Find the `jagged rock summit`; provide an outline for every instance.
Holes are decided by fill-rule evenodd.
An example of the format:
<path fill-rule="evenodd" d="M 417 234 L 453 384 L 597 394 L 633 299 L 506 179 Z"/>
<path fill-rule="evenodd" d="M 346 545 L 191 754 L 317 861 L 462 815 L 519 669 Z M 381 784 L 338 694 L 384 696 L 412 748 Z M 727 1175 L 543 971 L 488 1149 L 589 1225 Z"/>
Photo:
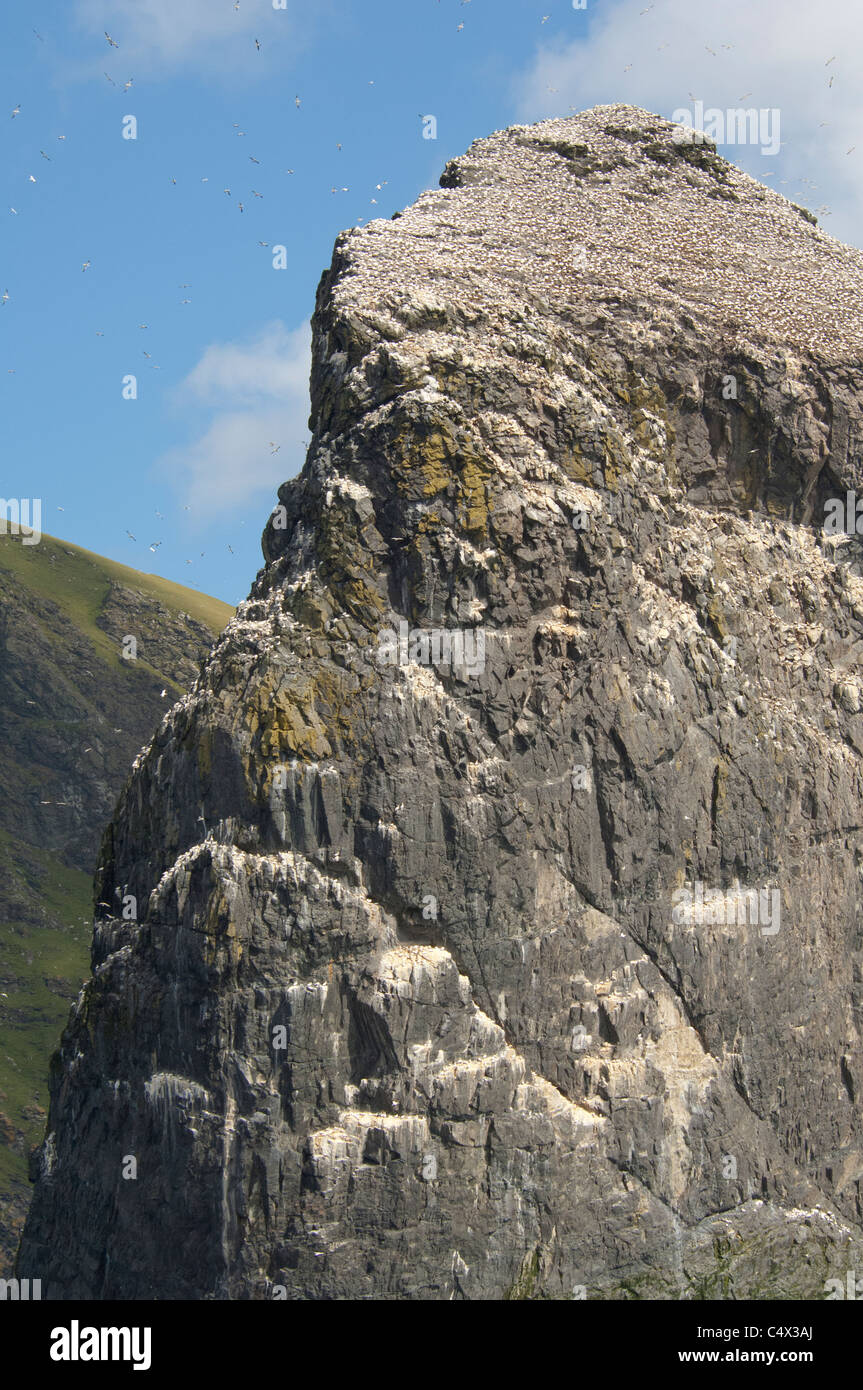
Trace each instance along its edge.
<path fill-rule="evenodd" d="M 19 1269 L 55 1298 L 815 1298 L 863 1262 L 860 870 L 863 598 L 857 538 L 823 539 L 824 500 L 860 485 L 862 256 L 821 233 L 805 213 L 723 161 L 710 146 L 676 144 L 671 123 L 629 107 L 608 107 L 481 140 L 402 216 L 341 235 L 319 289 L 313 330 L 312 443 L 301 477 L 285 484 L 263 540 L 267 563 L 189 695 L 175 706 L 137 763 L 103 847 L 98 902 L 134 895 L 140 920 L 96 919 L 92 973 L 63 1037 Z"/>

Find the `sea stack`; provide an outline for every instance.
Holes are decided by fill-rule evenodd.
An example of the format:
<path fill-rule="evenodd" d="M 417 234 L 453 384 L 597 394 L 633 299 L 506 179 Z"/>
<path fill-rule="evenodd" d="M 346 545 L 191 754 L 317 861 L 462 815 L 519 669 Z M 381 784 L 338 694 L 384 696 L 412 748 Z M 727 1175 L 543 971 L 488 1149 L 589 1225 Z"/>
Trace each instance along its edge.
<path fill-rule="evenodd" d="M 319 287 L 313 329 L 311 446 L 301 475 L 283 485 L 263 537 L 265 566 L 192 687 L 139 757 L 104 842 L 96 902 L 136 901 L 134 921 L 96 909 L 92 969 L 54 1060 L 50 1114 L 17 1269 L 55 1299 L 546 1299 L 813 1298 L 863 1264 L 861 829 L 863 825 L 863 583 L 857 534 L 824 535 L 825 507 L 863 485 L 863 255 L 826 236 L 810 215 L 661 118 L 631 107 L 610 106 L 481 139 L 402 215 L 342 234 Z"/>

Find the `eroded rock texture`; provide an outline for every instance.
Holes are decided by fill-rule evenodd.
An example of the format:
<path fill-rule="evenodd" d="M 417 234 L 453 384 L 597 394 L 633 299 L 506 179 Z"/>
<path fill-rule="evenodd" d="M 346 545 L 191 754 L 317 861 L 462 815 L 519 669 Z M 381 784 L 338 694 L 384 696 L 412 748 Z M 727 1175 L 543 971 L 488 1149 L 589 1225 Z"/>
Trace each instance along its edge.
<path fill-rule="evenodd" d="M 860 862 L 863 598 L 856 539 L 825 544 L 823 501 L 861 484 L 861 254 L 835 243 L 795 207 L 703 147 L 675 144 L 670 124 L 633 108 L 609 107 L 481 140 L 402 216 L 342 235 L 319 289 L 314 328 L 312 446 L 301 477 L 285 485 L 263 541 L 267 564 L 196 684 L 140 758 L 105 844 L 101 902 L 121 887 L 147 906 L 139 925 L 97 921 L 90 981 L 64 1034 L 19 1273 L 43 1278 L 52 1297 L 287 1298 L 718 1297 L 822 1297 L 825 1279 L 863 1266 Z M 483 632 L 484 669 L 380 662 L 380 632 L 405 620 L 411 629 Z M 698 880 L 708 889 L 779 892 L 780 926 L 695 920 L 672 910 L 674 890 Z M 137 1180 L 121 1178 L 123 1155 L 137 1157 Z"/>

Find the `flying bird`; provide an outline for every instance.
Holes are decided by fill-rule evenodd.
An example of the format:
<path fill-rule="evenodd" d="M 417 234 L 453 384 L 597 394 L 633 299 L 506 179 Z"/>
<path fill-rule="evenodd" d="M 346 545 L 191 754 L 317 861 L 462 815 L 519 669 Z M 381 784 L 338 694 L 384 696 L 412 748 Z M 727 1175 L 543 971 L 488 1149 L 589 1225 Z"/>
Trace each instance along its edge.
<path fill-rule="evenodd" d="M 108 31 L 103 31 L 108 42 L 114 48 L 119 48 L 119 44 L 106 32 Z"/>
<path fill-rule="evenodd" d="M 256 49 L 258 51 L 262 50 L 261 49 L 261 45 L 258 39 L 257 38 L 254 40 Z"/>
<path fill-rule="evenodd" d="M 149 549 L 153 552 L 157 551 L 157 550 L 162 543 L 162 541 L 158 541 L 158 542 L 150 544 Z"/>
<path fill-rule="evenodd" d="M 11 118 L 15 118 L 19 113 L 20 115 L 21 108 L 20 104 L 11 112 Z"/>
<path fill-rule="evenodd" d="M 133 534 L 129 531 L 127 529 L 126 533 L 129 538 L 133 541 L 137 541 Z"/>
<path fill-rule="evenodd" d="M 256 158 L 253 156 L 249 156 L 250 161 L 255 163 L 256 164 L 260 164 L 260 160 Z"/>
<path fill-rule="evenodd" d="M 295 104 L 298 109 L 300 108 L 301 104 L 301 100 L 298 95 L 296 96 L 295 97 Z"/>
<path fill-rule="evenodd" d="M 91 262 L 88 260 L 83 263 L 81 268 L 83 273 L 91 266 Z"/>

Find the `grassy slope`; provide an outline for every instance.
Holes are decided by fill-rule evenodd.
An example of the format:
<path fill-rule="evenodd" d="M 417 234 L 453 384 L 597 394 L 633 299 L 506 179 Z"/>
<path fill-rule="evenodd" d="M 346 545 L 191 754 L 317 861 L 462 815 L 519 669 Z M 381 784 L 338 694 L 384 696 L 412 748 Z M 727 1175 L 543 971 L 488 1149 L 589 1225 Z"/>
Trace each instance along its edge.
<path fill-rule="evenodd" d="M 11 1148 L 0 1144 L 0 1192 L 19 1192 L 23 1200 L 29 1200 L 29 1185 L 26 1175 L 26 1155 L 42 1138 L 45 1118 L 34 1107 L 47 1108 L 49 1060 L 68 1017 L 70 1005 L 89 972 L 89 946 L 91 934 L 92 894 L 90 875 L 64 866 L 49 852 L 28 851 L 43 871 L 40 896 L 47 912 L 44 925 L 11 921 L 0 922 L 0 992 L 6 992 L 0 1012 L 0 1111 L 23 1140 Z"/>
<path fill-rule="evenodd" d="M 184 612 L 216 633 L 220 632 L 235 611 L 221 601 L 156 576 L 140 572 L 71 544 L 45 535 L 37 546 L 24 546 L 20 539 L 7 534 L 0 536 L 0 567 L 7 569 L 34 593 L 54 601 L 91 641 L 113 667 L 119 662 L 116 646 L 96 624 L 96 618 L 112 581 L 150 594 L 175 613 Z"/>
<path fill-rule="evenodd" d="M 0 856 L 7 877 L 43 909 L 33 920 L 0 920 L 0 1131 L 6 1130 L 5 1143 L 0 1135 L 0 1277 L 9 1271 L 8 1263 L 30 1196 L 26 1155 L 43 1137 L 48 1097 L 48 1065 L 82 981 L 88 976 L 92 917 L 92 875 L 67 866 L 52 852 L 26 845 L 0 830 Z M 104 558 L 67 542 L 44 536 L 38 546 L 23 546 L 19 538 L 0 534 L 0 566 L 33 594 L 52 601 L 91 643 L 109 671 L 123 667 L 116 643 L 95 623 L 112 581 L 153 597 L 174 613 L 185 613 L 217 635 L 234 613 L 229 604 Z M 26 765 L 17 765 L 17 776 L 27 777 Z"/>

